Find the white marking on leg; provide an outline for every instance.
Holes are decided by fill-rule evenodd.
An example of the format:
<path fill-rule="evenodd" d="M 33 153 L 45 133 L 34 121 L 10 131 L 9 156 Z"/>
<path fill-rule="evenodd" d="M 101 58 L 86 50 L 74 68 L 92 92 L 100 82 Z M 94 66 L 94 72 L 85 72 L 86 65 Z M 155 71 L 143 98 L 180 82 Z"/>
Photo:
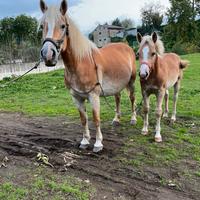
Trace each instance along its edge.
<path fill-rule="evenodd" d="M 103 139 L 100 127 L 98 127 L 97 130 L 96 139 L 96 143 L 95 141 L 94 147 L 100 148 L 103 147 L 102 141 Z"/>
<path fill-rule="evenodd" d="M 103 147 L 102 140 L 103 142 L 103 137 L 100 126 L 100 99 L 98 95 L 94 93 L 92 95 L 91 93 L 89 99 L 93 109 L 93 116 L 96 127 L 96 138 L 95 147 Z"/>
<path fill-rule="evenodd" d="M 156 116 L 156 128 L 155 141 L 158 142 L 162 142 L 162 137 L 160 131 L 161 133 L 161 127 L 160 125 L 162 113 L 162 104 L 165 93 L 164 91 L 159 91 L 157 95 L 157 101 Z"/>
<path fill-rule="evenodd" d="M 148 117 L 149 107 L 149 96 L 148 96 L 145 94 L 143 94 L 144 104 L 144 120 L 142 132 L 143 135 L 147 135 L 148 133 L 148 128 L 149 122 L 147 121 L 149 121 Z"/>

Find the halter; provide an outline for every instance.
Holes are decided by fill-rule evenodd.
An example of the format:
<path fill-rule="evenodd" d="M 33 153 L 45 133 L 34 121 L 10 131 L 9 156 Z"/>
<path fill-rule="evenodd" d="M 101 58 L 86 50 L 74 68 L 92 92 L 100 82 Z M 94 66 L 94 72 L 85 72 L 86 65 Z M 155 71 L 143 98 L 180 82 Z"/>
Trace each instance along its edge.
<path fill-rule="evenodd" d="M 69 36 L 69 24 L 66 24 L 63 34 L 61 38 L 62 39 L 56 40 L 55 40 L 51 38 L 47 38 L 43 41 L 42 45 L 43 45 L 47 42 L 51 42 L 56 48 L 58 54 L 60 54 L 61 50 L 62 49 L 60 49 L 62 44 L 63 44 L 65 37 L 65 36 Z"/>

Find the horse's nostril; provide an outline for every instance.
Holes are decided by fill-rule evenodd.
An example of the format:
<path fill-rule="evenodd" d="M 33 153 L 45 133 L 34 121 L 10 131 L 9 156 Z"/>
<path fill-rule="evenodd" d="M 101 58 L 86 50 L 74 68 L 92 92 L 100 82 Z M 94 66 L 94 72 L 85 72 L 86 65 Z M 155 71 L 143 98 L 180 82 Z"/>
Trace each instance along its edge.
<path fill-rule="evenodd" d="M 56 53 L 54 49 L 51 49 L 53 53 L 52 56 L 53 59 L 55 59 L 56 55 Z"/>

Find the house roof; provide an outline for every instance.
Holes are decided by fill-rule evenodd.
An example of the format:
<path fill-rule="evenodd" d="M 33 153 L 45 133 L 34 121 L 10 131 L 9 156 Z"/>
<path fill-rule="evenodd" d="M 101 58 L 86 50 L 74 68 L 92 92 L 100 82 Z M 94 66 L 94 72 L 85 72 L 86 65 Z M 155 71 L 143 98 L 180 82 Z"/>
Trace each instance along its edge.
<path fill-rule="evenodd" d="M 109 29 L 112 29 L 123 30 L 124 28 L 120 26 L 110 25 L 103 25 L 105 26 Z"/>
<path fill-rule="evenodd" d="M 127 31 L 136 30 L 138 28 L 129 28 L 127 29 L 125 30 Z"/>

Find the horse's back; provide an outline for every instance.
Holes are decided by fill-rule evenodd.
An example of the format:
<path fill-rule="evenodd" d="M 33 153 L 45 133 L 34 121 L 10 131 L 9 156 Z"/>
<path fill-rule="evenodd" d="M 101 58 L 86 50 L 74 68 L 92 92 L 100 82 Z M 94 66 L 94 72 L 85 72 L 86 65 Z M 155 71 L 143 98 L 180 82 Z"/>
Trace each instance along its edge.
<path fill-rule="evenodd" d="M 119 71 L 127 69 L 126 70 L 136 71 L 136 61 L 135 54 L 132 48 L 127 45 L 128 44 L 120 43 L 112 43 L 105 46 L 101 49 L 100 48 L 100 53 L 103 67 L 105 71 L 115 70 L 119 70 Z"/>

